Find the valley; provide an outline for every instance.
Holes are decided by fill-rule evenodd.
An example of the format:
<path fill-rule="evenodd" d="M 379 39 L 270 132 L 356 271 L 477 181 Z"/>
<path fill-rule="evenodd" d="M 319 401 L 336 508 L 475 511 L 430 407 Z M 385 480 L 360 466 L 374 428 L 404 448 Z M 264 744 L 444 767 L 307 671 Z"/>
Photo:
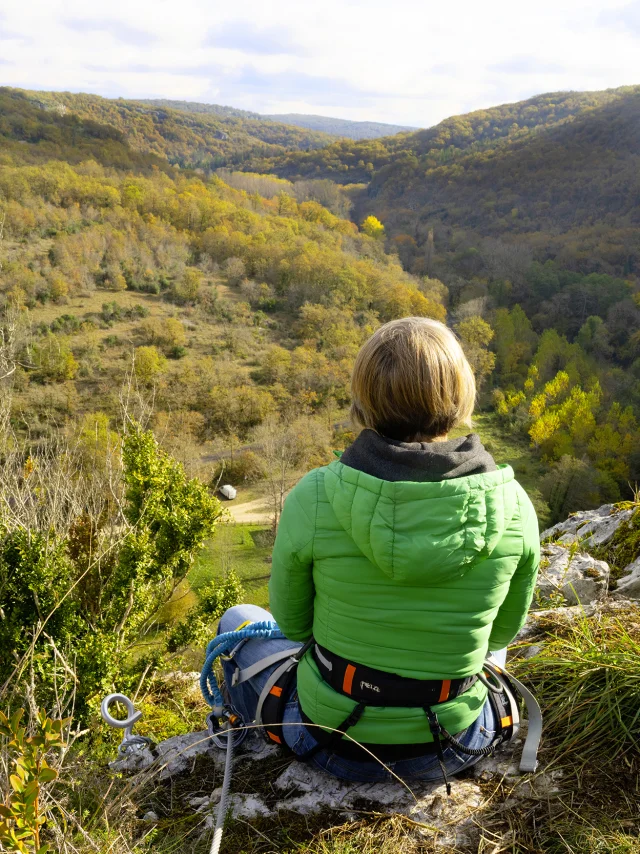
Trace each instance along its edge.
<path fill-rule="evenodd" d="M 618 514 L 632 511 L 624 560 L 633 558 L 640 477 L 640 328 L 639 157 L 640 86 L 597 92 L 559 92 L 456 117 L 424 130 L 303 115 L 268 115 L 191 101 L 108 99 L 95 95 L 0 88 L 0 609 L 0 645 L 13 653 L 0 661 L 2 707 L 38 705 L 60 719 L 71 713 L 81 735 L 69 737 L 70 772 L 55 788 L 73 822 L 74 851 L 98 850 L 129 854 L 206 850 L 199 813 L 176 819 L 172 803 L 150 829 L 143 817 L 157 790 L 132 782 L 115 797 L 104 771 L 118 740 L 97 718 L 101 696 L 116 687 L 138 698 L 155 741 L 198 730 L 207 711 L 185 674 L 199 669 L 221 612 L 241 599 L 267 607 L 273 537 L 287 492 L 306 471 L 329 462 L 356 437 L 349 416 L 351 368 L 360 346 L 384 322 L 415 314 L 448 323 L 459 338 L 476 377 L 478 396 L 473 428 L 498 463 L 509 463 L 533 502 L 542 530 L 574 513 L 615 503 Z M 572 782 L 566 815 L 578 816 L 577 840 L 594 830 L 592 847 L 565 849 L 554 835 L 556 801 L 543 816 L 539 800 L 492 818 L 501 842 L 483 836 L 486 852 L 511 851 L 507 823 L 532 842 L 526 851 L 633 854 L 637 841 L 631 832 L 612 841 L 605 794 L 584 771 L 568 765 L 558 739 L 549 739 L 544 757 Z M 637 655 L 636 606 L 629 606 L 627 635 L 610 607 L 570 624 L 550 616 L 540 635 L 567 665 L 558 677 L 558 708 L 582 676 L 575 639 L 581 630 L 592 660 Z M 346 854 L 385 850 L 380 816 L 363 815 L 358 827 L 324 835 L 322 819 L 277 828 L 254 818 L 233 830 L 244 852 L 275 851 L 265 834 L 274 832 L 286 854 Z M 430 854 L 434 849 L 400 825 L 388 854 Z M 629 763 L 610 785 L 623 805 L 636 796 L 627 785 L 638 758 L 630 746 L 619 761 Z M 534 651 L 546 700 L 555 708 L 556 697 L 545 681 L 551 658 Z M 237 499 L 223 502 L 217 490 L 226 482 L 238 489 Z M 619 677 L 625 699 L 632 683 Z M 556 590 L 552 604 L 567 604 Z"/>

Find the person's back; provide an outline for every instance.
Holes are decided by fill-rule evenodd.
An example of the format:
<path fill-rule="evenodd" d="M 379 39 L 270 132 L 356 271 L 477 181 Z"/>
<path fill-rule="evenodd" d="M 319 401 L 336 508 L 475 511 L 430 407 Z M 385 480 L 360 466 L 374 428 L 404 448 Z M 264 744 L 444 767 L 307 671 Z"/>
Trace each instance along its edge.
<path fill-rule="evenodd" d="M 433 780 L 440 768 L 454 774 L 491 748 L 502 722 L 494 696 L 490 703 L 482 670 L 486 654 L 508 646 L 524 622 L 534 589 L 539 557 L 538 527 L 533 507 L 508 466 L 497 466 L 475 434 L 449 440 L 448 432 L 461 423 L 469 423 L 475 400 L 474 376 L 455 336 L 443 324 L 423 318 L 408 318 L 381 326 L 358 353 L 352 379 L 352 419 L 364 429 L 339 460 L 306 474 L 287 498 L 274 545 L 269 606 L 287 639 L 310 644 L 298 668 L 296 687 L 284 706 L 282 739 L 297 754 L 346 779 L 379 779 L 384 772 L 370 758 L 370 753 L 392 763 L 396 775 Z M 268 612 L 246 612 L 241 605 L 223 618 L 221 632 L 240 619 L 264 619 Z M 455 734 L 459 749 L 441 749 L 438 728 Z M 258 700 L 236 693 L 247 715 Z M 238 654 L 246 662 L 255 661 L 259 647 L 255 646 Z M 262 698 L 271 684 L 266 676 L 253 687 Z M 371 753 L 353 751 L 351 738 Z"/>
<path fill-rule="evenodd" d="M 388 479 L 404 467 L 391 463 L 396 450 L 404 463 L 438 467 L 454 445 L 457 456 L 482 456 L 482 447 L 466 438 L 426 447 L 388 444 L 386 481 L 339 461 L 309 473 L 295 488 L 283 516 L 274 555 L 269 605 L 282 631 L 292 640 L 305 641 L 313 634 L 316 643 L 338 655 L 370 667 L 416 679 L 454 679 L 479 673 L 487 651 L 505 648 L 520 629 L 531 598 L 539 555 L 537 521 L 531 504 L 508 465 L 483 473 L 430 482 Z M 421 709 L 399 716 L 397 708 L 370 708 L 348 734 L 367 743 L 405 743 L 431 740 L 427 721 Z M 315 723 L 338 726 L 349 710 L 350 699 L 333 690 L 322 677 L 310 653 L 299 664 L 298 689 L 302 710 Z M 487 688 L 479 681 L 470 691 L 442 706 L 438 716 L 449 731 L 458 732 L 473 723 L 486 698 Z M 357 451 L 380 440 L 364 432 L 352 448 Z M 346 459 L 357 464 L 356 454 L 347 452 Z M 472 451 L 458 450 L 466 444 L 476 445 Z M 303 567 L 313 565 L 312 580 Z"/>

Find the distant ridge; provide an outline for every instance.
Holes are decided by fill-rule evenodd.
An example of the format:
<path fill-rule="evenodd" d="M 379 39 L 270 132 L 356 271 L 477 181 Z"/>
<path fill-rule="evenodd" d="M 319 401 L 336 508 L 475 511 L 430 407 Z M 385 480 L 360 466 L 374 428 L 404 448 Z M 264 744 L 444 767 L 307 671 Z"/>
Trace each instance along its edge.
<path fill-rule="evenodd" d="M 416 131 L 420 128 L 367 121 L 354 121 L 316 115 L 296 114 L 267 114 L 263 118 L 312 130 L 319 131 L 332 135 L 350 138 L 355 140 L 377 138 L 394 135 L 398 133 Z"/>
<path fill-rule="evenodd" d="M 131 99 L 138 103 L 159 108 L 164 108 L 193 113 L 208 114 L 230 118 L 266 119 L 267 117 L 258 113 L 244 110 L 228 106 L 182 100 L 164 99 Z"/>
<path fill-rule="evenodd" d="M 131 146 L 125 157 L 130 157 L 131 151 L 143 154 L 153 154 L 183 168 L 214 169 L 242 164 L 248 159 L 280 156 L 292 149 L 301 150 L 326 146 L 334 141 L 331 136 L 306 129 L 274 122 L 260 116 L 232 108 L 179 101 L 137 101 L 120 98 L 108 99 L 93 94 L 47 91 L 31 91 L 0 87 L 0 96 L 5 96 L 15 112 L 25 111 L 25 101 L 47 112 L 54 112 L 63 117 L 73 115 L 84 123 L 91 122 L 106 128 L 103 132 L 109 135 L 117 134 Z M 0 136 L 5 117 L 0 109 Z M 19 136 L 25 132 L 16 128 L 10 134 Z"/>
<path fill-rule="evenodd" d="M 184 112 L 215 115 L 220 117 L 272 121 L 334 136 L 356 140 L 381 138 L 399 133 L 419 130 L 419 128 L 367 121 L 354 121 L 332 117 L 302 114 L 261 114 L 221 105 L 169 99 L 137 99 L 137 103 L 141 103 L 149 106 L 172 109 Z"/>

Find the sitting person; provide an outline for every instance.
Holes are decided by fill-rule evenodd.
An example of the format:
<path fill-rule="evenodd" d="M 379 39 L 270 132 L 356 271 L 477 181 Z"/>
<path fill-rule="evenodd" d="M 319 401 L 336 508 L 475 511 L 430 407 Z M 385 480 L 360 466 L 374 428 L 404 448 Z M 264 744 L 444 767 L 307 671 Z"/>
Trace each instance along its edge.
<path fill-rule="evenodd" d="M 390 769 L 403 779 L 428 781 L 459 772 L 479 760 L 451 744 L 434 744 L 433 716 L 464 748 L 486 753 L 501 725 L 481 672 L 488 650 L 504 650 L 523 625 L 533 593 L 539 561 L 538 524 L 533 506 L 508 465 L 497 465 L 474 433 L 451 439 L 448 434 L 459 424 L 470 424 L 476 393 L 473 374 L 457 338 L 445 325 L 427 318 L 406 318 L 385 324 L 362 346 L 352 374 L 352 420 L 364 429 L 340 458 L 305 475 L 287 497 L 274 545 L 269 606 L 286 639 L 250 639 L 240 644 L 224 667 L 229 699 L 247 723 L 255 718 L 258 699 L 276 665 L 233 687 L 232 673 L 286 647 L 296 648 L 313 638 L 297 669 L 297 678 L 287 695 L 280 736 L 271 737 L 284 743 L 298 756 L 342 779 L 356 781 L 388 780 Z M 253 605 L 238 605 L 225 613 L 219 631 L 230 632 L 249 622 L 273 619 L 270 613 Z M 383 703 L 375 699 L 389 679 L 398 696 Z M 402 705 L 404 696 L 422 696 L 421 702 Z"/>

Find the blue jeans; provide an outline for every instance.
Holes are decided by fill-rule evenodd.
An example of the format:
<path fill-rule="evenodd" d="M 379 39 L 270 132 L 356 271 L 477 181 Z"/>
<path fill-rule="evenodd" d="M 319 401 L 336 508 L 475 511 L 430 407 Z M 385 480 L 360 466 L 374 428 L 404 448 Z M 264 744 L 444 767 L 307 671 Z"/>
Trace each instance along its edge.
<path fill-rule="evenodd" d="M 394 779 L 387 768 L 403 779 L 428 782 L 442 780 L 442 774 L 436 754 L 386 763 L 387 767 L 376 761 L 357 761 L 343 758 L 325 750 L 319 750 L 309 762 L 343 780 L 358 782 L 374 782 Z M 261 639 L 255 638 L 240 642 L 231 659 L 222 661 L 227 688 L 233 705 L 247 723 L 254 720 L 259 696 L 270 675 L 278 665 L 274 665 L 235 687 L 230 684 L 236 667 L 243 669 L 271 654 L 288 648 L 295 649 L 302 645 L 285 639 Z M 303 755 L 318 743 L 303 724 L 296 693 L 294 689 L 285 707 L 282 735 L 289 748 L 297 755 Z M 458 740 L 467 747 L 476 749 L 487 746 L 494 740 L 497 724 L 492 707 L 487 700 L 477 720 L 468 728 L 457 736 Z M 274 619 L 267 611 L 257 606 L 242 604 L 229 609 L 222 617 L 219 627 L 219 633 L 233 631 L 248 620 L 252 622 Z M 454 775 L 475 764 L 479 757 L 466 755 L 447 745 L 443 751 L 447 775 Z"/>

